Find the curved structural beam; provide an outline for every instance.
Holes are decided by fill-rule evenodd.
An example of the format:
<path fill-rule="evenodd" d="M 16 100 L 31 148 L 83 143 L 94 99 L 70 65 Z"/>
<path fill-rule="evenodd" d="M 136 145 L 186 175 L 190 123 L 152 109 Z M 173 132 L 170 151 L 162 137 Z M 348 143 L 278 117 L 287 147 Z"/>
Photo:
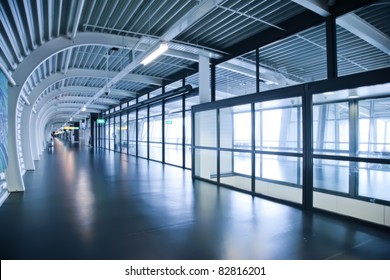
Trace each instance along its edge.
<path fill-rule="evenodd" d="M 8 113 L 8 126 L 9 130 L 8 137 L 8 166 L 6 171 L 7 179 L 7 184 L 9 192 L 22 191 L 25 189 L 19 165 L 19 160 L 17 148 L 17 135 L 16 110 L 18 101 L 25 83 L 33 71 L 44 61 L 49 57 L 57 53 L 76 46 L 85 45 L 100 45 L 115 46 L 125 48 L 133 48 L 138 41 L 137 39 L 109 34 L 105 34 L 87 32 L 79 33 L 72 41 L 63 37 L 59 37 L 44 44 L 32 51 L 18 66 L 11 76 L 17 85 L 9 88 Z M 22 131 L 31 131 L 31 127 L 26 129 L 25 126 Z M 31 148 L 25 152 L 31 154 Z M 30 160 L 33 158 L 30 154 Z"/>

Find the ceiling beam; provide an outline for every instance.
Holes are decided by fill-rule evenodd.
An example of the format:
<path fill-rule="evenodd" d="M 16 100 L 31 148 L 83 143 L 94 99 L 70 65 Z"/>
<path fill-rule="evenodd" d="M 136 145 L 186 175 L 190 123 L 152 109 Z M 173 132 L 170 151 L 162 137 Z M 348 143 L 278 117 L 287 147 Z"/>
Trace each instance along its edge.
<path fill-rule="evenodd" d="M 299 5 L 305 8 L 314 12 L 315 13 L 324 17 L 327 17 L 331 15 L 329 11 L 329 8 L 326 0 L 292 0 L 292 2 L 294 2 Z"/>
<path fill-rule="evenodd" d="M 75 37 L 77 32 L 77 30 L 80 20 L 81 15 L 84 5 L 85 0 L 79 0 L 74 21 L 73 26 L 72 32 L 70 36 L 70 38 L 72 41 Z"/>
<path fill-rule="evenodd" d="M 336 23 L 350 32 L 372 45 L 379 49 L 387 54 L 390 54 L 390 38 L 385 34 L 372 25 L 367 22 L 360 17 L 352 13 L 350 13 L 336 19 Z"/>
<path fill-rule="evenodd" d="M 204 16 L 209 13 L 219 5 L 223 0 L 201 0 L 196 7 L 192 9 L 183 16 L 170 28 L 161 36 L 161 40 L 166 41 L 170 41 L 172 40 Z"/>

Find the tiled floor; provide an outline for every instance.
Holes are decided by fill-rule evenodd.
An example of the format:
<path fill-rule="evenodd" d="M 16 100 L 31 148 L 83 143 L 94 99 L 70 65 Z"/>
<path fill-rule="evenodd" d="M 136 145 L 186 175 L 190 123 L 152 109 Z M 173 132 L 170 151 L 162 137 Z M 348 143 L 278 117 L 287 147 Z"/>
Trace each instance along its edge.
<path fill-rule="evenodd" d="M 202 182 L 192 180 L 190 171 L 112 152 L 65 144 L 56 140 L 54 153 L 45 153 L 40 161 L 36 162 L 36 170 L 27 172 L 25 176 L 26 191 L 22 193 L 12 193 L 0 209 L 0 258 L 5 259 L 390 259 L 390 230 L 351 220 L 316 213 L 311 214 L 289 206 L 283 205 Z"/>

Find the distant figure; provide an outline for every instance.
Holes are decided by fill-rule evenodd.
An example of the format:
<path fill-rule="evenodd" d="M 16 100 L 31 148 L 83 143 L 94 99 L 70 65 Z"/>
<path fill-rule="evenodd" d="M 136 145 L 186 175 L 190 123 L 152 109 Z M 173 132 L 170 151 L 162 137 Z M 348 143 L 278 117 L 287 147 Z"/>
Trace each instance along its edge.
<path fill-rule="evenodd" d="M 48 151 L 49 153 L 54 151 L 54 142 L 52 137 L 51 139 L 48 143 Z"/>

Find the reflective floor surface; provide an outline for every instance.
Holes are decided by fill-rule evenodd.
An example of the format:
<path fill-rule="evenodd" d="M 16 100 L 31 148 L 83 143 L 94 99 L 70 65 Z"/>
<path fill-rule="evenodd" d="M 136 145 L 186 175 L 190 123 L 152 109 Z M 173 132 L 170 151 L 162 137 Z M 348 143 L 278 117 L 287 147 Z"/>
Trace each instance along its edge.
<path fill-rule="evenodd" d="M 69 144 L 56 140 L 54 153 L 44 153 L 41 160 L 36 162 L 36 170 L 27 172 L 25 176 L 26 191 L 22 193 L 12 193 L 0 209 L 0 258 L 5 259 L 390 259 L 390 230 L 357 221 L 319 213 L 311 214 L 298 209 L 206 183 L 192 180 L 190 171 L 117 153 Z"/>

